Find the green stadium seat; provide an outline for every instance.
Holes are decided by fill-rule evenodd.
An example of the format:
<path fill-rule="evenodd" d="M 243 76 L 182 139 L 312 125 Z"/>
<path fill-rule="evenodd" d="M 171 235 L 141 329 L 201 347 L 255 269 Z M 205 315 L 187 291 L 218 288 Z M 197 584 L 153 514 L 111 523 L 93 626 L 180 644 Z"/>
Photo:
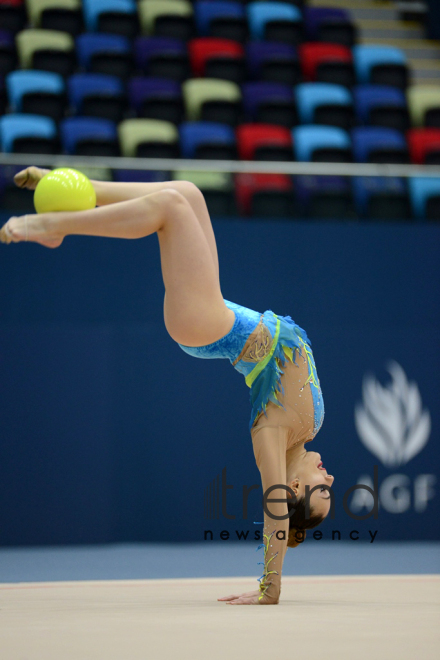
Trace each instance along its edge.
<path fill-rule="evenodd" d="M 238 85 L 230 81 L 204 78 L 206 79 L 191 79 L 184 82 L 182 86 L 185 106 L 188 120 L 193 121 L 201 120 L 218 122 L 234 126 L 239 122 L 241 107 L 241 92 Z"/>
<path fill-rule="evenodd" d="M 414 85 L 407 90 L 408 104 L 412 122 L 414 126 L 423 126 L 440 128 L 440 85 Z"/>
<path fill-rule="evenodd" d="M 27 29 L 20 32 L 16 35 L 16 43 L 19 61 L 21 68 L 51 71 L 66 76 L 71 74 L 75 66 L 74 39 L 70 34 L 63 32 L 51 30 L 37 29 Z"/>
<path fill-rule="evenodd" d="M 83 24 L 81 6 L 80 0 L 27 0 L 27 7 L 29 20 L 32 27 L 56 30 L 66 32 L 73 35 L 77 34 L 82 30 Z"/>
<path fill-rule="evenodd" d="M 138 7 L 139 17 L 142 33 L 148 35 L 155 36 L 170 37 L 185 40 L 190 39 L 193 35 L 193 8 L 191 3 L 187 0 L 140 0 Z"/>
<path fill-rule="evenodd" d="M 128 119 L 119 123 L 118 130 L 121 152 L 125 157 L 166 158 L 171 158 L 178 157 L 179 153 L 178 142 L 179 137 L 177 127 L 170 122 L 154 119 Z"/>

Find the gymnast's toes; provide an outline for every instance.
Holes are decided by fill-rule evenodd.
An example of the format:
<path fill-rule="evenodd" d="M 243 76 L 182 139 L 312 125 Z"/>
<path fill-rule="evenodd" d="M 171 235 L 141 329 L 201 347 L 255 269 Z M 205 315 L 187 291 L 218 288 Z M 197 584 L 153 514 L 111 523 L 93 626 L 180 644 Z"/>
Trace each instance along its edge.
<path fill-rule="evenodd" d="M 16 218 L 10 218 L 3 226 L 0 230 L 0 242 L 7 244 L 13 242 L 17 242 L 14 233 L 14 229 L 11 220 L 13 220 Z"/>

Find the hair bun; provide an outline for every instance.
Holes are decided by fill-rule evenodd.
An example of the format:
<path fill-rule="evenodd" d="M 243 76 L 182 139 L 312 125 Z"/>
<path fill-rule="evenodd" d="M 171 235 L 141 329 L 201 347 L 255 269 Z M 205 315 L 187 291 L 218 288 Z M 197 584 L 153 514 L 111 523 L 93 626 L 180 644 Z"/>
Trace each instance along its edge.
<path fill-rule="evenodd" d="M 293 548 L 301 544 L 305 540 L 306 536 L 306 530 L 300 530 L 292 526 L 289 531 L 288 541 L 287 546 Z"/>

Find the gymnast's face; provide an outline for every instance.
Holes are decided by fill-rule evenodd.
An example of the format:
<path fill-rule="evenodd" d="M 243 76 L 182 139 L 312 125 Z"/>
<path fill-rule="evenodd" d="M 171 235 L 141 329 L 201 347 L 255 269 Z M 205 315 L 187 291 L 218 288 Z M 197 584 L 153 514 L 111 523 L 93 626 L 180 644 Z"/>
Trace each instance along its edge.
<path fill-rule="evenodd" d="M 330 492 L 322 486 L 325 485 L 331 487 L 334 481 L 334 477 L 328 474 L 326 469 L 323 467 L 321 457 L 319 453 L 310 451 L 306 451 L 296 466 L 295 477 L 289 485 L 294 492 L 297 498 L 305 497 L 305 486 L 309 484 L 310 490 L 318 486 L 310 496 L 310 504 L 314 514 L 326 516 L 330 509 Z"/>

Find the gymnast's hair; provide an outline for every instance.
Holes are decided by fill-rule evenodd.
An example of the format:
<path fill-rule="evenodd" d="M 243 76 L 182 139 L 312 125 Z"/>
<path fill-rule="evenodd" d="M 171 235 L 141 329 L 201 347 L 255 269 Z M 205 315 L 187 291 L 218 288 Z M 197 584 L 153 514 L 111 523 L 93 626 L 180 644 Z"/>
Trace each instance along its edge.
<path fill-rule="evenodd" d="M 290 514 L 293 508 L 294 510 L 289 519 L 289 528 L 288 547 L 295 547 L 304 541 L 306 534 L 306 530 L 316 527 L 324 521 L 325 516 L 319 515 L 314 515 L 312 507 L 310 507 L 310 516 L 306 519 L 305 497 L 302 497 L 297 500 L 295 505 L 289 502 L 287 503 L 289 514 Z"/>

